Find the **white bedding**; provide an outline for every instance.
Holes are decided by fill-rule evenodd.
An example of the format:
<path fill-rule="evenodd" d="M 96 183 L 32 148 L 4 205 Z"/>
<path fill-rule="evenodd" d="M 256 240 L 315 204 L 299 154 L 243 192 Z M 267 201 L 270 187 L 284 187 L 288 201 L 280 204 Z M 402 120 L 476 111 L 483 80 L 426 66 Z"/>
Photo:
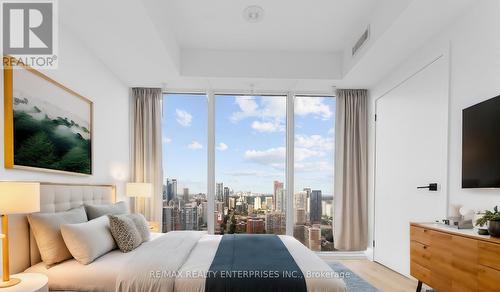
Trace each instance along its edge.
<path fill-rule="evenodd" d="M 181 231 L 154 235 L 151 241 L 145 243 L 135 250 L 128 253 L 123 253 L 117 250 L 110 252 L 88 265 L 83 265 L 74 260 L 69 260 L 48 269 L 41 263 L 31 267 L 25 272 L 39 272 L 47 275 L 49 279 L 49 288 L 53 290 L 76 291 L 101 291 L 105 292 L 120 291 L 126 292 L 135 291 L 168 291 L 185 292 L 204 291 L 205 283 L 204 272 L 208 271 L 217 250 L 221 237 L 220 235 L 209 235 L 203 232 L 189 231 Z M 329 292 L 346 291 L 344 282 L 340 279 L 334 277 L 331 268 L 315 254 L 309 250 L 291 236 L 279 236 L 306 278 L 307 292 Z M 155 276 L 151 276 L 151 272 L 158 272 Z"/>

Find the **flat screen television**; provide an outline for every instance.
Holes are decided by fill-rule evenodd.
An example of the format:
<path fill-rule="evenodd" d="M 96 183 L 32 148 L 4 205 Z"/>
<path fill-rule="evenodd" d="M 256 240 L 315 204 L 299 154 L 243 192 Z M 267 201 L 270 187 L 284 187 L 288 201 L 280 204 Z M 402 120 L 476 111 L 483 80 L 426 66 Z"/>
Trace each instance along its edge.
<path fill-rule="evenodd" d="M 470 107 L 463 110 L 462 163 L 462 188 L 500 188 L 500 96 L 485 101 Z"/>

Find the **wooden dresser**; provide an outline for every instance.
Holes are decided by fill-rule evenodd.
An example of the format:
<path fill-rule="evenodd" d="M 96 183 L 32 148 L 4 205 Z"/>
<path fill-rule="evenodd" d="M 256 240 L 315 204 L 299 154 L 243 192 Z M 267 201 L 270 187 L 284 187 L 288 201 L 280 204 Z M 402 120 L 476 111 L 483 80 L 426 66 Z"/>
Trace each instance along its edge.
<path fill-rule="evenodd" d="M 419 280 L 418 292 L 421 288 L 422 282 L 441 292 L 450 291 L 456 292 L 461 291 L 500 291 L 500 238 L 479 235 L 473 230 L 460 230 L 440 224 L 410 223 L 410 272 L 412 276 Z"/>

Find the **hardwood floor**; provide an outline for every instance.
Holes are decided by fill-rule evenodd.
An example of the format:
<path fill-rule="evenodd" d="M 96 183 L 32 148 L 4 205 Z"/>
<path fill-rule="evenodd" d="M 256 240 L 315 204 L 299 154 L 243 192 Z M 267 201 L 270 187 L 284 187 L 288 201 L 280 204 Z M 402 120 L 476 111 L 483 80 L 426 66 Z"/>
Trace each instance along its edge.
<path fill-rule="evenodd" d="M 396 272 L 382 265 L 365 259 L 337 259 L 336 261 L 341 263 L 369 283 L 375 287 L 382 291 L 395 292 L 406 292 L 415 291 L 417 286 L 417 281 L 412 279 L 407 278 Z M 425 291 L 424 287 L 421 291 Z"/>

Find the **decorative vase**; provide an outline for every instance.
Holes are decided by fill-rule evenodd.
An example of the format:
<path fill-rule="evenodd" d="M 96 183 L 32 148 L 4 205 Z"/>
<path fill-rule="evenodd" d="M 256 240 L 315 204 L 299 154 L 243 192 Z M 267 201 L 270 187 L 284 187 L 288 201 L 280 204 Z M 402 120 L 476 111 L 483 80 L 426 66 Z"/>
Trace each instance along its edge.
<path fill-rule="evenodd" d="M 500 221 L 489 221 L 488 224 L 488 231 L 491 236 L 496 237 L 500 237 Z"/>

